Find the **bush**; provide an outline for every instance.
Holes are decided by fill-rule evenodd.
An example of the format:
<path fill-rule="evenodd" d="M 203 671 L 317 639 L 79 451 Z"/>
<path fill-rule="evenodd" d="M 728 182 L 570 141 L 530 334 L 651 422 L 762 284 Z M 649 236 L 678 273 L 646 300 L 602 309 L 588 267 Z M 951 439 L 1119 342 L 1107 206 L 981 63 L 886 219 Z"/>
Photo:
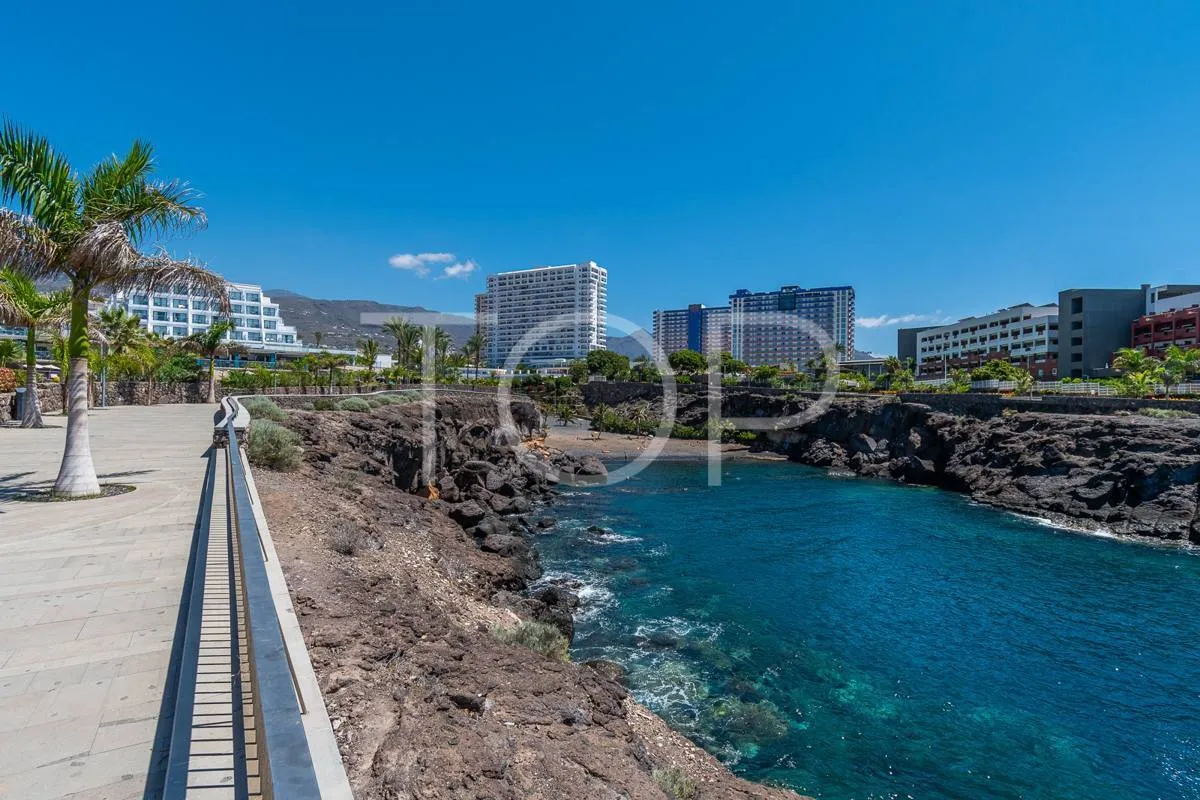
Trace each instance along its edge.
<path fill-rule="evenodd" d="M 1200 417 L 1198 414 L 1180 409 L 1142 408 L 1137 413 L 1142 416 L 1160 419 L 1194 419 Z"/>
<path fill-rule="evenodd" d="M 497 639 L 503 642 L 522 646 L 559 661 L 569 661 L 568 653 L 569 643 L 566 637 L 554 626 L 536 621 L 522 621 L 512 628 L 492 627 L 492 633 Z"/>
<path fill-rule="evenodd" d="M 293 471 L 298 468 L 301 462 L 301 451 L 299 445 L 299 437 L 293 432 L 271 421 L 260 419 L 251 421 L 247 443 L 247 453 L 250 463 L 281 471 Z"/>
<path fill-rule="evenodd" d="M 288 415 L 273 400 L 262 396 L 254 396 L 239 400 L 242 407 L 250 413 L 252 420 L 268 420 L 276 422 L 285 420 Z"/>
<path fill-rule="evenodd" d="M 654 768 L 652 778 L 662 791 L 670 798 L 677 800 L 695 800 L 698 796 L 698 790 L 694 781 L 688 777 L 681 768 L 673 766 L 666 768 Z"/>
<path fill-rule="evenodd" d="M 312 403 L 312 407 L 314 411 L 333 411 L 337 409 L 337 402 L 329 398 L 317 398 Z"/>
<path fill-rule="evenodd" d="M 17 384 L 16 374 L 12 369 L 5 367 L 0 367 L 0 392 L 11 392 L 15 391 Z"/>
<path fill-rule="evenodd" d="M 339 402 L 337 406 L 338 410 L 354 412 L 370 412 L 371 406 L 365 399 L 357 397 L 350 397 Z"/>

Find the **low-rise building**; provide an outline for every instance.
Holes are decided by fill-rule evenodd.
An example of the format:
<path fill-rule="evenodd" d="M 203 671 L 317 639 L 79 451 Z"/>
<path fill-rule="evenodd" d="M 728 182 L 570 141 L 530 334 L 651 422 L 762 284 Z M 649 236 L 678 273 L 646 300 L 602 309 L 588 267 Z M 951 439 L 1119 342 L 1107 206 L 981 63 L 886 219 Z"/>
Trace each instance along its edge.
<path fill-rule="evenodd" d="M 897 356 L 902 363 L 915 366 L 917 362 L 917 339 L 919 334 L 937 326 L 921 326 L 923 327 L 901 328 L 897 330 Z"/>
<path fill-rule="evenodd" d="M 1059 338 L 1058 306 L 1051 304 L 1038 306 L 1022 303 L 989 314 L 961 319 L 956 322 L 923 330 L 916 334 L 916 374 L 922 378 L 939 378 L 956 369 L 973 369 L 991 360 L 1002 359 L 1027 370 L 1037 379 L 1052 380 L 1059 376 L 1058 354 Z"/>

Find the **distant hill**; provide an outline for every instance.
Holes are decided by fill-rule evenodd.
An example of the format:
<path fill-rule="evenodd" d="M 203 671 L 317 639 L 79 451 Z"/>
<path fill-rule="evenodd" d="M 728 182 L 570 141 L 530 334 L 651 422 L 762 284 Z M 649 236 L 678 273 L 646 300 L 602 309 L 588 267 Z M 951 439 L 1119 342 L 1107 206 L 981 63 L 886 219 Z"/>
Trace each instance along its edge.
<path fill-rule="evenodd" d="M 431 311 L 422 307 L 385 304 L 369 300 L 331 300 L 312 298 L 284 289 L 267 289 L 263 292 L 279 305 L 284 322 L 296 328 L 301 339 L 310 345 L 314 344 L 313 332 L 323 333 L 322 343 L 327 346 L 353 349 L 358 339 L 372 338 L 384 345 L 394 345 L 394 339 L 377 324 L 362 324 L 362 314 L 397 316 L 418 324 L 438 324 L 450 334 L 456 347 L 461 347 L 476 329 L 473 318 Z"/>
<path fill-rule="evenodd" d="M 629 357 L 631 360 L 640 356 L 649 354 L 646 350 L 632 335 L 620 336 L 610 336 L 607 337 L 607 349 L 613 352 Z"/>

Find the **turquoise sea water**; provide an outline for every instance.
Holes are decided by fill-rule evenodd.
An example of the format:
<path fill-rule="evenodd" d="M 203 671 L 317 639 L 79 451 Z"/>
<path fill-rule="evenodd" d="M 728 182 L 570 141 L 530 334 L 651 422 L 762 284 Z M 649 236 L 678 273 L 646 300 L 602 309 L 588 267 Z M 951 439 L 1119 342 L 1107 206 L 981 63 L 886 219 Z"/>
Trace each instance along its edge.
<path fill-rule="evenodd" d="M 971 798 L 1200 798 L 1200 558 L 1196 551 L 1065 532 L 979 506 L 953 494 L 859 479 L 836 479 L 814 469 L 779 462 L 727 464 L 721 487 L 707 487 L 704 465 L 660 463 L 622 484 L 568 492 L 552 510 L 560 526 L 538 538 L 547 580 L 578 579 L 583 599 L 572 656 L 577 660 L 603 657 L 625 665 L 635 696 L 747 778 L 776 782 L 821 798 Z"/>

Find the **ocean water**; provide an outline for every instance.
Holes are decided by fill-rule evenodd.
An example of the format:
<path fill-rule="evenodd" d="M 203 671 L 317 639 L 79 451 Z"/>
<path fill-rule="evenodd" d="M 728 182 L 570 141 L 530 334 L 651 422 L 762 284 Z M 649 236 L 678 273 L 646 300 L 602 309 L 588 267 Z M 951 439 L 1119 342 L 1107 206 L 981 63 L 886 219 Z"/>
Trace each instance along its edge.
<path fill-rule="evenodd" d="M 560 526 L 538 538 L 547 580 L 577 581 L 583 598 L 572 658 L 613 660 L 625 666 L 634 695 L 746 778 L 782 784 L 819 798 L 983 799 L 1200 798 L 1200 555 L 1194 550 L 1063 531 L 976 505 L 954 494 L 828 474 L 784 462 L 726 464 L 722 487 L 707 487 L 704 465 L 660 463 L 619 485 L 568 491 L 551 510 Z"/>

